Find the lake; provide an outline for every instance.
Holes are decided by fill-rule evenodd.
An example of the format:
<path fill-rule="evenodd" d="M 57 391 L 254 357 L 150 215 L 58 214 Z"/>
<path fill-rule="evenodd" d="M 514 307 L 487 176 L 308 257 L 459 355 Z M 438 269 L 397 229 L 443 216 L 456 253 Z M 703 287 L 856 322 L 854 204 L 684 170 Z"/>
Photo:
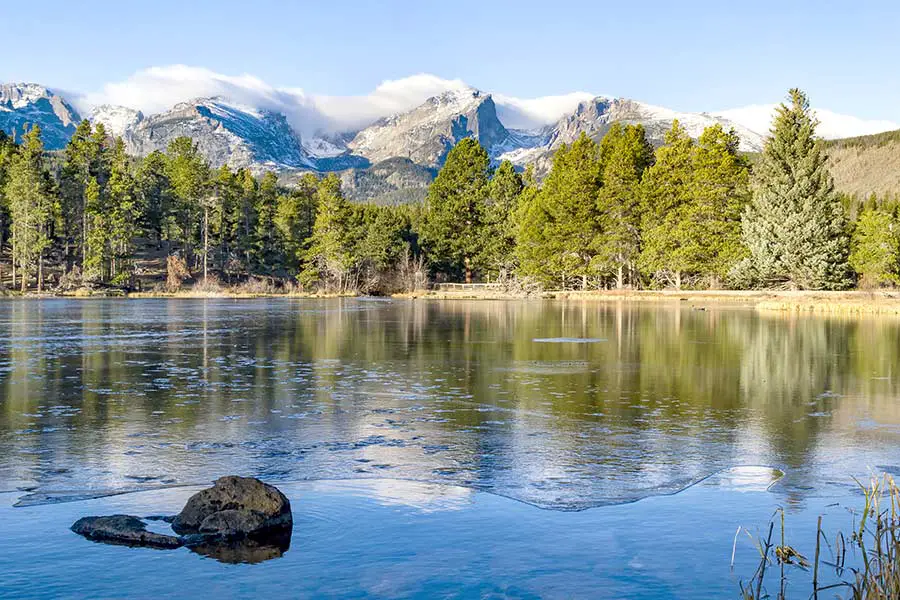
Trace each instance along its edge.
<path fill-rule="evenodd" d="M 0 574 L 0 597 L 171 597 L 202 589 L 221 596 L 428 598 L 737 598 L 739 580 L 751 577 L 758 557 L 747 534 L 739 535 L 733 572 L 730 565 L 738 525 L 760 534 L 778 507 L 784 507 L 799 549 L 810 554 L 818 514 L 836 528 L 852 523 L 847 508 L 860 503 L 852 477 L 866 479 L 875 471 L 900 472 L 900 321 L 890 317 L 844 318 L 761 312 L 739 306 L 561 301 L 286 300 L 50 300 L 0 301 Z M 260 477 L 286 491 L 295 510 L 292 546 L 278 558 L 254 564 L 227 564 L 183 550 L 167 552 L 96 545 L 67 530 L 80 515 L 122 512 L 145 515 L 177 512 L 190 494 L 217 477 L 230 473 Z M 809 597 L 800 576 L 795 597 Z"/>

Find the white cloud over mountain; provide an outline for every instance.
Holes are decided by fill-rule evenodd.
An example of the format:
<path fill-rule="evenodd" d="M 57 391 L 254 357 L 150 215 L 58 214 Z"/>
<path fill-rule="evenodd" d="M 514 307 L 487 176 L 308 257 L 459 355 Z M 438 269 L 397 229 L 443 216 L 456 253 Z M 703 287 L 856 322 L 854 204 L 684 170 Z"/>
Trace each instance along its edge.
<path fill-rule="evenodd" d="M 221 96 L 240 104 L 284 113 L 295 129 L 305 136 L 320 132 L 333 132 L 361 129 L 379 118 L 412 109 L 431 97 L 446 91 L 464 89 L 470 86 L 458 79 L 446 79 L 430 74 L 418 74 L 400 79 L 384 81 L 368 94 L 353 96 L 337 96 L 309 93 L 299 88 L 277 88 L 254 76 L 247 74 L 235 76 L 221 74 L 205 68 L 185 65 L 169 65 L 140 70 L 122 81 L 108 83 L 99 90 L 82 95 L 74 101 L 80 111 L 87 114 L 92 107 L 104 104 L 121 105 L 151 114 L 166 110 L 178 103 L 201 97 Z M 526 99 L 494 93 L 500 119 L 507 127 L 528 129 L 550 124 L 574 110 L 580 102 L 591 99 L 597 94 L 580 92 Z M 820 134 L 827 138 L 853 136 L 900 128 L 898 124 L 885 120 L 866 120 L 821 109 L 817 113 L 821 121 Z M 759 133 L 768 131 L 775 105 L 754 105 L 715 113 Z"/>
<path fill-rule="evenodd" d="M 900 124 L 887 120 L 868 120 L 823 109 L 813 109 L 820 123 L 817 129 L 817 134 L 826 139 L 833 139 L 872 134 L 886 131 L 900 129 Z M 762 134 L 768 133 L 778 105 L 774 104 L 755 105 L 717 112 L 715 114 Z"/>

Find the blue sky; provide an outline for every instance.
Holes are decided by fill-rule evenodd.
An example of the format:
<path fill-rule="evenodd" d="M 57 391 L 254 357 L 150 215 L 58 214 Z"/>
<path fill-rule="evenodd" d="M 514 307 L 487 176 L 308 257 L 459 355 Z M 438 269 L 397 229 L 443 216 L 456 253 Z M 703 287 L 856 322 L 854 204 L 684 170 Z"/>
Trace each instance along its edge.
<path fill-rule="evenodd" d="M 808 91 L 814 105 L 859 117 L 900 121 L 900 1 L 726 1 L 641 2 L 456 0 L 451 2 L 385 0 L 380 2 L 240 0 L 157 0 L 153 2 L 110 0 L 42 0 L 38 2 L 5 2 L 2 10 L 5 54 L 0 62 L 0 81 L 34 81 L 58 88 L 90 92 L 152 66 L 187 64 L 230 75 L 251 74 L 273 86 L 299 88 L 311 93 L 342 95 L 367 94 L 382 81 L 425 72 L 465 82 L 485 90 L 526 98 L 580 91 L 626 96 L 679 110 L 702 111 L 781 101 L 787 88 L 797 85 Z"/>

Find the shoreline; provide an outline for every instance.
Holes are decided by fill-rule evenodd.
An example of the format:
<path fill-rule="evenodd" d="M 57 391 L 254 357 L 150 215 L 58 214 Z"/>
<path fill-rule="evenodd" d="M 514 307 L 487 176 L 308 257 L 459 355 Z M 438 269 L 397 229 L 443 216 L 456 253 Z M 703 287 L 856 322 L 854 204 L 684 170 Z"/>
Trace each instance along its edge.
<path fill-rule="evenodd" d="M 721 306 L 727 305 L 748 307 L 767 312 L 790 312 L 828 314 L 900 314 L 900 291 L 891 290 L 869 291 L 794 291 L 760 290 L 605 290 L 579 291 L 548 291 L 528 297 L 495 291 L 447 291 L 436 290 L 394 295 L 398 297 L 425 300 L 518 300 L 529 299 L 552 300 L 574 300 L 609 303 L 613 302 L 704 303 Z"/>
<path fill-rule="evenodd" d="M 570 290 L 546 291 L 530 295 L 494 290 L 475 289 L 471 290 L 430 290 L 400 293 L 383 297 L 412 300 L 469 301 L 537 301 L 554 300 L 608 303 L 684 303 L 747 307 L 766 312 L 830 314 L 900 314 L 900 290 L 858 291 L 701 290 L 594 290 L 586 291 Z M 66 293 L 21 293 L 6 291 L 0 299 L 86 299 L 114 298 L 125 299 L 326 299 L 367 297 L 359 294 L 291 293 L 258 293 L 223 290 L 214 292 L 186 290 L 176 292 L 86 293 L 78 291 Z"/>

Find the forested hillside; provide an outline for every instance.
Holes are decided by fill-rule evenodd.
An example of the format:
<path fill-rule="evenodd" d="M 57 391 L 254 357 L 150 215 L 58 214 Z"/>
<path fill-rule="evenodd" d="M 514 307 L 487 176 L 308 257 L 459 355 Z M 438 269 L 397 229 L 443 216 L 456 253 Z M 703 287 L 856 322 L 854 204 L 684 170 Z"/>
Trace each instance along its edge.
<path fill-rule="evenodd" d="M 174 291 L 187 284 L 213 293 L 223 285 L 253 285 L 269 291 L 388 293 L 420 287 L 427 281 L 505 281 L 519 288 L 541 286 L 547 289 L 661 288 L 724 288 L 844 289 L 860 282 L 867 286 L 894 284 L 900 275 L 900 240 L 896 199 L 884 195 L 854 199 L 836 191 L 828 166 L 838 164 L 827 152 L 872 151 L 897 139 L 848 141 L 826 147 L 815 135 L 815 122 L 804 93 L 792 89 L 789 103 L 781 106 L 763 151 L 752 164 L 740 150 L 740 134 L 719 124 L 707 127 L 696 141 L 676 119 L 659 147 L 654 148 L 642 124 L 613 123 L 599 142 L 584 134 L 555 151 L 548 176 L 538 182 L 531 167 L 522 174 L 507 160 L 495 167 L 490 154 L 475 137 L 464 138 L 451 149 L 432 183 L 425 188 L 431 173 L 405 159 L 393 159 L 407 175 L 391 179 L 399 166 L 387 164 L 383 178 L 370 171 L 326 176 L 307 174 L 284 185 L 272 171 L 256 177 L 248 168 L 212 167 L 192 139 L 180 136 L 143 158 L 129 157 L 122 139 L 110 137 L 102 124 L 81 123 L 62 153 L 47 155 L 37 125 L 24 133 L 19 143 L 0 135 L 0 248 L 5 259 L 0 280 L 8 288 L 64 291 L 108 289 Z M 411 181 L 424 192 L 424 202 L 401 203 L 403 190 Z M 349 201 L 362 187 L 376 188 L 382 203 Z"/>

